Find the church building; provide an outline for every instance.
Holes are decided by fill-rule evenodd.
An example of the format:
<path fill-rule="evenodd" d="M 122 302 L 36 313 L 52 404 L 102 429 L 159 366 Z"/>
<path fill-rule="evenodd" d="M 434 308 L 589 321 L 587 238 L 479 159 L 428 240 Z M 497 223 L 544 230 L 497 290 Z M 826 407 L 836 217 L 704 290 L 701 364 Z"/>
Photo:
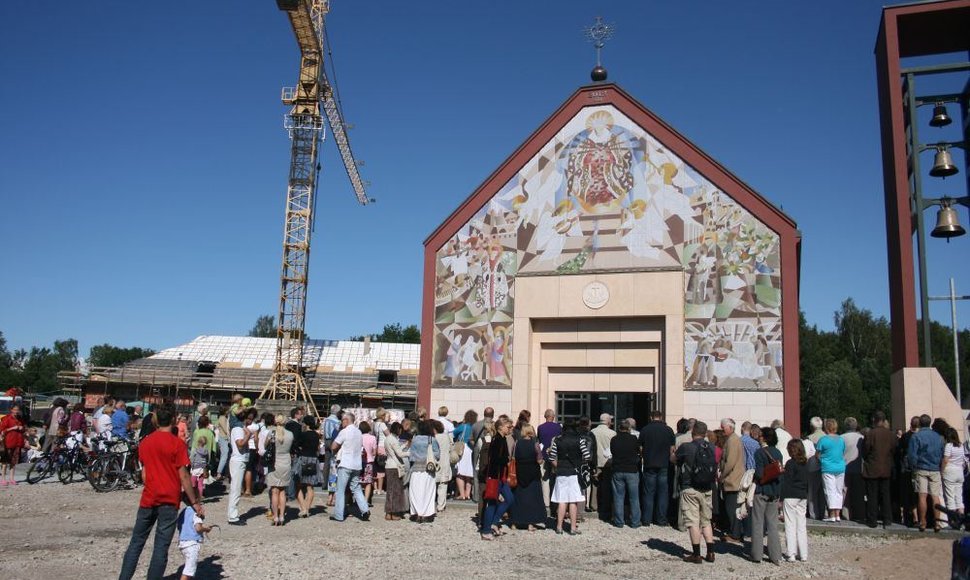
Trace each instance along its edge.
<path fill-rule="evenodd" d="M 800 234 L 793 220 L 617 86 L 601 83 L 580 88 L 425 240 L 421 356 L 418 403 L 429 408 L 447 405 L 453 417 L 489 406 L 514 417 L 527 408 L 538 425 L 546 408 L 556 409 L 559 419 L 608 413 L 619 419 L 633 417 L 642 425 L 652 409 L 661 409 L 671 424 L 681 417 L 695 417 L 712 425 L 725 416 L 765 424 L 781 418 L 798 432 L 799 401 L 798 300 Z"/>

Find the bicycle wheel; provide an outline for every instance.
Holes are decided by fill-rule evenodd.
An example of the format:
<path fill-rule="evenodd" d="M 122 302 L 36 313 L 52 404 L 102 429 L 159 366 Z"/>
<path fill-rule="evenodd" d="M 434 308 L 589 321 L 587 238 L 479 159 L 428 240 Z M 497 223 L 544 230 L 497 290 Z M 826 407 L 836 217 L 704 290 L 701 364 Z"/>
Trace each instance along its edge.
<path fill-rule="evenodd" d="M 92 488 L 99 492 L 104 490 L 104 474 L 107 467 L 108 456 L 104 455 L 100 455 L 91 462 L 86 473 L 86 477 Z"/>
<path fill-rule="evenodd" d="M 89 473 L 88 479 L 94 489 L 99 492 L 107 492 L 112 491 L 120 484 L 122 472 L 120 456 L 112 455 L 108 455 L 96 461 Z"/>
<path fill-rule="evenodd" d="M 74 467 L 75 461 L 71 458 L 57 466 L 57 474 L 59 481 L 63 484 L 67 484 L 72 482 L 74 474 Z"/>
<path fill-rule="evenodd" d="M 54 461 L 49 455 L 39 458 L 36 462 L 32 463 L 26 475 L 26 481 L 30 484 L 35 484 L 52 475 L 54 467 Z"/>

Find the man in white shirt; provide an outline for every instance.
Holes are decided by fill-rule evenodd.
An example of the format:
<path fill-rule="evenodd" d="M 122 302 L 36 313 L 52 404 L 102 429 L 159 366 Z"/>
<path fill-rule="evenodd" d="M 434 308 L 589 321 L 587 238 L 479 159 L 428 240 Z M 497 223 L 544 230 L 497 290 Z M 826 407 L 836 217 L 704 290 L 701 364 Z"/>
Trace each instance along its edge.
<path fill-rule="evenodd" d="M 444 427 L 444 433 L 451 435 L 455 429 L 454 424 L 446 418 L 450 410 L 445 406 L 441 406 L 438 411 L 438 421 L 441 422 Z"/>
<path fill-rule="evenodd" d="M 356 419 L 354 415 L 348 412 L 343 415 L 341 422 L 342 428 L 332 445 L 332 449 L 336 455 L 337 471 L 337 480 L 335 498 L 335 510 L 330 520 L 343 521 L 345 517 L 346 491 L 348 484 L 354 499 L 360 511 L 360 519 L 364 521 L 369 520 L 370 514 L 368 504 L 360 485 L 360 477 L 362 469 L 362 456 L 363 446 L 362 433 L 355 424 Z"/>
<path fill-rule="evenodd" d="M 238 510 L 246 469 L 247 462 L 249 458 L 249 444 L 254 434 L 250 429 L 257 413 L 255 409 L 247 409 L 241 417 L 242 425 L 231 428 L 230 436 L 230 446 L 232 451 L 229 462 L 230 480 L 230 491 L 228 505 L 228 523 L 232 525 L 246 525 L 240 520 Z"/>

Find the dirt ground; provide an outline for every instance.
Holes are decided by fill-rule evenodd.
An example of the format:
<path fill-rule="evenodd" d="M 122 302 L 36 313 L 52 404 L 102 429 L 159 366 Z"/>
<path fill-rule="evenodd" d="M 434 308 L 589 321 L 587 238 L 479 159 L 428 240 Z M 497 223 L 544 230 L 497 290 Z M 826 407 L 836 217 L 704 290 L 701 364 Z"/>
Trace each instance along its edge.
<path fill-rule="evenodd" d="M 485 571 L 499 573 L 505 578 L 534 578 L 566 573 L 579 578 L 695 578 L 701 575 L 720 578 L 884 578 L 888 579 L 949 578 L 950 539 L 928 536 L 909 540 L 893 536 L 810 534 L 809 562 L 754 564 L 744 559 L 741 547 L 718 544 L 715 564 L 692 565 L 679 559 L 689 545 L 686 534 L 667 528 L 616 529 L 599 521 L 586 521 L 579 536 L 558 536 L 549 531 L 514 531 L 492 542 L 481 542 L 471 520 L 475 510 L 456 503 L 430 524 L 384 521 L 380 501 L 370 523 L 351 518 L 342 523 L 332 522 L 318 506 L 309 519 L 292 519 L 282 528 L 270 527 L 264 516 L 265 496 L 244 500 L 241 507 L 247 526 L 227 526 L 225 496 L 206 498 L 207 522 L 221 525 L 203 547 L 197 578 L 313 578 L 333 574 L 346 578 L 360 578 L 387 571 L 399 577 L 478 577 Z M 97 494 L 85 482 L 66 485 L 55 482 L 0 488 L 0 579 L 66 579 L 77 575 L 116 578 L 133 523 L 140 489 Z M 183 560 L 173 541 L 166 577 L 176 578 Z M 144 577 L 151 550 L 151 538 L 142 556 L 138 577 Z M 288 515 L 295 517 L 297 508 L 291 507 Z"/>

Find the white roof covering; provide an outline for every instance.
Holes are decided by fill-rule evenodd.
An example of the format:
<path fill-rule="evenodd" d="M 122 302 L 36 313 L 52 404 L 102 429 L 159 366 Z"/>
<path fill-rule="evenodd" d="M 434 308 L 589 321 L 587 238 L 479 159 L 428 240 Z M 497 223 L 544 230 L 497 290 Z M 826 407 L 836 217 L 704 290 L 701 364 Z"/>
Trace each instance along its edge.
<path fill-rule="evenodd" d="M 304 365 L 308 367 L 330 367 L 337 372 L 366 372 L 370 370 L 419 370 L 420 344 L 371 342 L 369 352 L 365 353 L 366 343 L 361 341 L 306 340 L 304 351 Z M 273 369 L 276 352 L 276 338 L 220 336 L 200 336 L 186 344 L 162 350 L 149 358 L 154 359 L 207 361 L 226 363 L 243 368 Z"/>

